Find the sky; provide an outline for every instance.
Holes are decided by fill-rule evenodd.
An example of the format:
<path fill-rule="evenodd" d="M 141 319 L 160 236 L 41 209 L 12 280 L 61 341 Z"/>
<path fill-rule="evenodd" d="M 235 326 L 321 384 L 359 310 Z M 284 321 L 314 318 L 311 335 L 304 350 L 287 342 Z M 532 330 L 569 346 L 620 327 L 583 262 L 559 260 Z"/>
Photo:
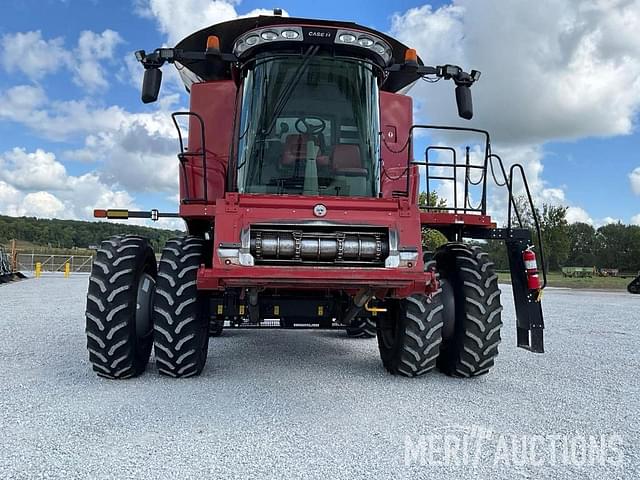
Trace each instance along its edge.
<path fill-rule="evenodd" d="M 452 63 L 482 71 L 481 79 L 473 88 L 475 117 L 464 125 L 490 130 L 493 150 L 509 165 L 517 161 L 524 165 L 537 201 L 569 206 L 568 219 L 599 225 L 617 221 L 640 224 L 640 134 L 638 130 L 640 88 L 640 0 L 462 0 L 430 2 L 405 0 L 307 2 L 280 0 L 274 5 L 254 0 L 4 0 L 0 28 L 0 214 L 79 219 L 91 219 L 93 208 L 123 208 L 177 211 L 177 141 L 169 113 L 187 108 L 189 100 L 172 66 L 165 67 L 160 101 L 146 106 L 140 102 L 141 67 L 133 57 L 134 50 L 170 46 L 197 29 L 236 17 L 267 13 L 276 5 L 292 16 L 354 21 L 391 34 L 416 50 L 427 65 Z M 451 83 L 419 83 L 408 93 L 413 97 L 415 122 L 459 125 Z M 504 194 L 491 193 L 489 211 L 505 209 Z M 174 220 L 166 220 L 163 226 L 177 226 Z"/>

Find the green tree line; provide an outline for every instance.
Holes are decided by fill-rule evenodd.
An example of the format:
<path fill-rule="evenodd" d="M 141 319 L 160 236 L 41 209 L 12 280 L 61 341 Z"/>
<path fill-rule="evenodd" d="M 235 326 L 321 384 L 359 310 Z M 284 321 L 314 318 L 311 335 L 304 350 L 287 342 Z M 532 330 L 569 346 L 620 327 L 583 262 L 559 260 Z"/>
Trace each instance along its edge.
<path fill-rule="evenodd" d="M 566 266 L 596 267 L 598 269 L 617 269 L 621 272 L 632 273 L 640 271 L 640 226 L 617 223 L 609 224 L 596 228 L 586 223 L 577 223 L 569 224 L 566 219 L 567 207 L 544 204 L 541 210 L 537 211 L 544 248 L 545 263 L 548 271 L 557 271 Z M 493 258 L 497 269 L 506 271 L 509 267 L 504 242 L 490 241 L 486 247 Z M 524 215 L 523 222 L 524 226 L 531 228 L 533 223 L 530 213 Z"/>
<path fill-rule="evenodd" d="M 94 245 L 99 245 L 101 241 L 113 235 L 120 234 L 135 234 L 149 238 L 155 250 L 160 251 L 168 239 L 183 232 L 177 231 L 145 227 L 120 223 L 65 220 L 51 219 L 40 219 L 29 217 L 12 217 L 0 215 L 0 244 L 6 244 L 13 239 L 48 247 L 69 249 L 78 248 L 87 248 Z"/>
<path fill-rule="evenodd" d="M 599 269 L 617 269 L 622 273 L 635 273 L 640 271 L 640 226 L 618 223 L 608 224 L 595 229 L 591 224 L 581 223 L 569 224 L 566 217 L 568 207 L 544 204 L 541 209 L 536 209 L 544 249 L 545 265 L 548 271 L 559 271 L 563 266 L 584 267 L 595 267 Z M 513 212 L 513 226 L 519 226 L 520 221 L 523 227 L 531 229 L 536 253 L 540 250 L 535 233 L 532 213 L 525 198 L 516 198 L 516 207 L 519 213 L 519 220 Z M 489 241 L 480 245 L 489 253 L 498 270 L 509 270 L 509 265 L 504 241 Z M 422 233 L 423 245 L 431 252 L 448 241 L 439 231 L 425 228 Z M 428 194 L 421 192 L 418 203 L 422 208 L 430 207 L 430 211 L 444 211 L 447 203 L 434 192 Z"/>

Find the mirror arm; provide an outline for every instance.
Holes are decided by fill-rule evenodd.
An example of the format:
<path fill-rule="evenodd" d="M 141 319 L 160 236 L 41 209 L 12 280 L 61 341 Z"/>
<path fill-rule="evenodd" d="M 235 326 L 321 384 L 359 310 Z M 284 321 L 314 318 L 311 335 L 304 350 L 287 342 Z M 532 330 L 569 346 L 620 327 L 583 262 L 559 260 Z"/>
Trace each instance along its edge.
<path fill-rule="evenodd" d="M 233 63 L 239 61 L 235 55 L 226 53 L 211 53 L 205 52 L 185 51 L 181 49 L 165 48 L 158 48 L 153 53 L 147 54 L 143 50 L 136 52 L 136 59 L 141 62 L 145 69 L 159 68 L 166 63 L 182 62 L 184 60 L 206 60 L 210 58 L 219 58 L 224 61 Z"/>
<path fill-rule="evenodd" d="M 439 78 L 447 80 L 453 80 L 457 86 L 465 86 L 469 87 L 479 79 L 480 75 L 480 71 L 472 70 L 470 74 L 465 72 L 459 67 L 451 64 L 436 66 L 417 65 L 410 63 L 394 64 L 386 68 L 386 72 L 397 72 L 401 71 L 414 72 L 421 76 L 430 75 L 434 75 Z"/>

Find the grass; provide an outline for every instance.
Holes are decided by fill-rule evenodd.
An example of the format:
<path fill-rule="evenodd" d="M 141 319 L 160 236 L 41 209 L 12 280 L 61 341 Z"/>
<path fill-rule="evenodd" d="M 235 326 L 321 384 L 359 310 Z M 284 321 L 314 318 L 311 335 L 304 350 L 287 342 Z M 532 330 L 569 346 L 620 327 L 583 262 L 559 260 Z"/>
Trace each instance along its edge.
<path fill-rule="evenodd" d="M 575 278 L 565 277 L 559 272 L 549 272 L 547 276 L 548 286 L 553 287 L 561 287 L 581 289 L 596 289 L 619 290 L 626 290 L 627 285 L 634 279 L 630 277 L 625 278 L 617 277 L 603 277 L 581 278 Z M 509 272 L 499 272 L 499 283 L 510 283 L 511 280 Z"/>

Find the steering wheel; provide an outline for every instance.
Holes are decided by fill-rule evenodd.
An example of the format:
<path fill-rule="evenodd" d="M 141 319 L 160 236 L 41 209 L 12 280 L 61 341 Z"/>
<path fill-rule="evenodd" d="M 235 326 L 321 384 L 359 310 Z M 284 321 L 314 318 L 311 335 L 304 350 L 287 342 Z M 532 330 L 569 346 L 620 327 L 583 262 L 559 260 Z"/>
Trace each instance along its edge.
<path fill-rule="evenodd" d="M 305 134 L 316 135 L 321 133 L 325 130 L 326 126 L 326 121 L 319 117 L 313 116 L 305 116 L 297 119 L 295 123 L 295 127 L 298 133 Z"/>

